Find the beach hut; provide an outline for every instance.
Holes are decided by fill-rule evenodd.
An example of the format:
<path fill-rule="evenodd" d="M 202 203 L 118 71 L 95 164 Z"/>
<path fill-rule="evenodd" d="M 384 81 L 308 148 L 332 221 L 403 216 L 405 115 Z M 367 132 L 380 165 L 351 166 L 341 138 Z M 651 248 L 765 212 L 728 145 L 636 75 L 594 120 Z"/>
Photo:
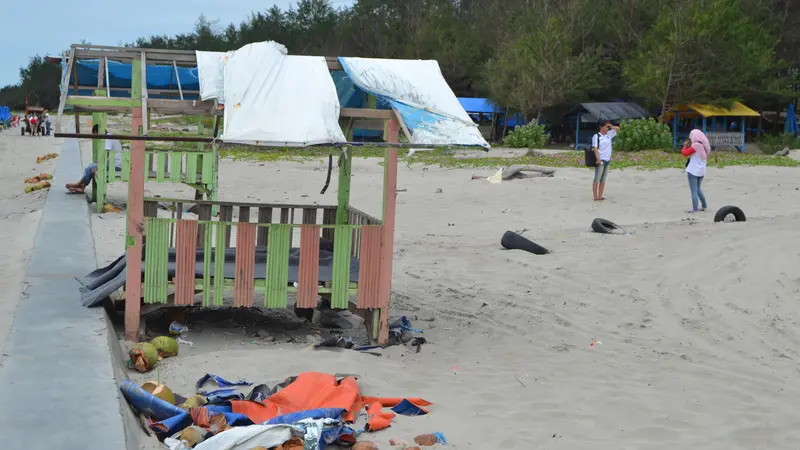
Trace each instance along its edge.
<path fill-rule="evenodd" d="M 636 103 L 626 102 L 603 102 L 601 103 L 582 103 L 573 109 L 567 116 L 568 120 L 570 119 L 574 120 L 575 126 L 575 149 L 588 148 L 592 135 L 597 132 L 597 123 L 604 120 L 609 120 L 618 123 L 623 120 L 648 118 L 653 116 L 648 111 Z M 592 126 L 580 129 L 583 124 Z"/>
<path fill-rule="evenodd" d="M 494 141 L 498 124 L 505 119 L 506 114 L 506 109 L 498 106 L 486 98 L 479 98 L 459 97 L 458 100 L 461 105 L 474 121 L 478 124 L 483 136 L 490 141 Z M 480 125 L 487 122 L 491 122 L 491 125 Z"/>
<path fill-rule="evenodd" d="M 122 274 L 107 281 L 125 288 L 125 335 L 127 340 L 138 340 L 141 312 L 163 305 L 213 307 L 228 305 L 246 308 L 258 305 L 267 308 L 286 308 L 293 294 L 295 309 L 316 308 L 321 297 L 335 310 L 353 309 L 364 318 L 369 338 L 381 345 L 388 341 L 399 147 L 424 148 L 452 147 L 489 149 L 487 144 L 447 84 L 436 61 L 300 56 L 287 55 L 285 47 L 273 42 L 259 42 L 237 51 L 221 53 L 83 45 L 73 45 L 65 59 L 55 137 L 89 139 L 97 143 L 106 138 L 130 141 L 128 191 L 125 254 L 113 264 Z M 201 167 L 186 156 L 193 154 L 193 148 L 147 149 L 147 142 L 188 142 L 215 147 L 221 142 L 270 147 L 305 147 L 322 145 L 339 154 L 338 192 L 336 205 L 263 203 L 145 197 L 144 185 L 150 162 L 155 160 L 157 177 L 180 181 L 184 173 L 195 173 Z M 368 214 L 350 206 L 352 159 L 352 131 L 364 121 L 385 121 L 385 142 L 369 144 L 384 149 L 383 205 L 379 214 Z M 131 134 L 96 135 L 61 129 L 62 114 L 69 105 L 78 113 L 91 113 L 96 124 L 107 112 L 126 111 L 131 112 Z M 193 135 L 171 136 L 148 134 L 149 113 L 210 117 L 214 121 L 213 136 Z M 367 107 L 342 107 L 341 94 L 348 87 L 334 82 L 331 72 L 345 72 L 355 94 Z M 80 70 L 97 66 L 96 85 L 84 87 Z M 120 75 L 129 80 L 130 91 L 107 76 L 109 67 L 119 67 Z M 197 93 L 182 92 L 184 75 L 196 74 Z M 175 73 L 174 83 L 164 86 L 160 73 L 170 77 Z M 368 108 L 378 103 L 375 96 L 391 109 Z M 187 212 L 186 204 L 196 205 L 195 213 Z M 407 145 L 399 142 L 400 132 L 408 139 Z M 407 83 L 390 83 L 401 75 Z M 419 99 L 412 105 L 405 98 Z"/>
<path fill-rule="evenodd" d="M 678 105 L 664 116 L 666 122 L 672 121 L 673 129 L 673 146 L 678 147 L 688 135 L 691 129 L 697 128 L 706 133 L 713 148 L 734 148 L 744 153 L 745 137 L 745 118 L 750 117 L 759 117 L 759 113 L 739 102 L 735 102 L 728 108 L 705 104 L 686 104 Z"/>

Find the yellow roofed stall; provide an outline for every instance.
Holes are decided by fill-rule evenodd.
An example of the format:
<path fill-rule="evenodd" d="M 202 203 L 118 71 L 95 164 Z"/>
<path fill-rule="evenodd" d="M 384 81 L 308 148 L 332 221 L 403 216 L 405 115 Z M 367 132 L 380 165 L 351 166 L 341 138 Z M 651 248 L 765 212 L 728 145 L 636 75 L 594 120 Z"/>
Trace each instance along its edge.
<path fill-rule="evenodd" d="M 686 138 L 692 129 L 701 129 L 707 135 L 713 148 L 734 148 L 742 152 L 744 151 L 745 135 L 745 120 L 749 117 L 760 117 L 759 113 L 740 102 L 735 102 L 729 107 L 724 107 L 706 104 L 690 104 L 676 105 L 674 109 L 664 115 L 665 121 L 672 121 L 674 145 L 679 146 L 682 139 Z"/>

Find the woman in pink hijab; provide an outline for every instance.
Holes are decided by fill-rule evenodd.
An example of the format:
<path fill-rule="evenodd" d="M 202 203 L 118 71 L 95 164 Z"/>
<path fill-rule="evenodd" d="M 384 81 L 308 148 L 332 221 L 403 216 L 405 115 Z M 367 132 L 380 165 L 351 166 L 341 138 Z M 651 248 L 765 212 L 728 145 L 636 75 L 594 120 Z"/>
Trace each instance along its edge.
<path fill-rule="evenodd" d="M 707 159 L 711 149 L 708 139 L 704 133 L 697 129 L 690 131 L 689 140 L 682 150 L 683 156 L 689 157 L 686 167 L 691 194 L 692 202 L 692 209 L 687 213 L 694 213 L 700 211 L 704 211 L 707 207 L 706 199 L 701 189 L 701 185 L 705 175 Z M 700 202 L 701 208 L 698 207 Z"/>

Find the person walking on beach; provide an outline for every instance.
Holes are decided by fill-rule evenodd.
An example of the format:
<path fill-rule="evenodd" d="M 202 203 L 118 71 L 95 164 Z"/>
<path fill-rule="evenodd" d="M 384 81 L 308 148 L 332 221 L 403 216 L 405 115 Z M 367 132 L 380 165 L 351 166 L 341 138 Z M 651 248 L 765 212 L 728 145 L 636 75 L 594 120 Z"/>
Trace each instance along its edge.
<path fill-rule="evenodd" d="M 596 164 L 593 185 L 593 189 L 594 201 L 600 201 L 605 200 L 604 195 L 605 182 L 608 172 L 612 154 L 612 140 L 616 135 L 620 128 L 612 125 L 611 121 L 606 120 L 600 123 L 599 132 L 592 137 L 592 150 L 594 151 L 597 163 Z"/>
<path fill-rule="evenodd" d="M 701 187 L 702 182 L 706 173 L 707 158 L 711 150 L 710 144 L 706 135 L 698 129 L 695 129 L 690 132 L 689 139 L 684 145 L 682 152 L 683 156 L 689 157 L 686 167 L 692 202 L 692 209 L 686 213 L 695 213 L 701 211 L 705 211 L 707 207 L 707 202 Z"/>

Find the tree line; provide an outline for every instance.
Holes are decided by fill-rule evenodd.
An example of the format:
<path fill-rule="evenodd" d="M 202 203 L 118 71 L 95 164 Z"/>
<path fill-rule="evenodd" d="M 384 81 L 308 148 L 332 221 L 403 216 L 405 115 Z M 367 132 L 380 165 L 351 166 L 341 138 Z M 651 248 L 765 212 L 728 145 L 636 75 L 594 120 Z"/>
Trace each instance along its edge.
<path fill-rule="evenodd" d="M 221 51 L 233 50 L 251 42 L 273 40 L 284 44 L 292 54 L 438 60 L 445 78 L 458 96 L 486 97 L 529 118 L 560 115 L 575 102 L 625 99 L 639 102 L 657 114 L 685 102 L 728 104 L 739 99 L 755 109 L 781 109 L 798 94 L 798 70 L 800 66 L 800 0 L 357 0 L 352 7 L 334 8 L 328 0 L 300 0 L 286 11 L 276 7 L 253 13 L 240 24 L 222 25 L 200 16 L 193 30 L 183 34 L 142 37 L 130 45 L 135 47 Z M 57 107 L 60 70 L 37 56 L 20 73 L 20 84 L 0 89 L 0 103 L 19 108 L 25 98 L 51 108 Z"/>

